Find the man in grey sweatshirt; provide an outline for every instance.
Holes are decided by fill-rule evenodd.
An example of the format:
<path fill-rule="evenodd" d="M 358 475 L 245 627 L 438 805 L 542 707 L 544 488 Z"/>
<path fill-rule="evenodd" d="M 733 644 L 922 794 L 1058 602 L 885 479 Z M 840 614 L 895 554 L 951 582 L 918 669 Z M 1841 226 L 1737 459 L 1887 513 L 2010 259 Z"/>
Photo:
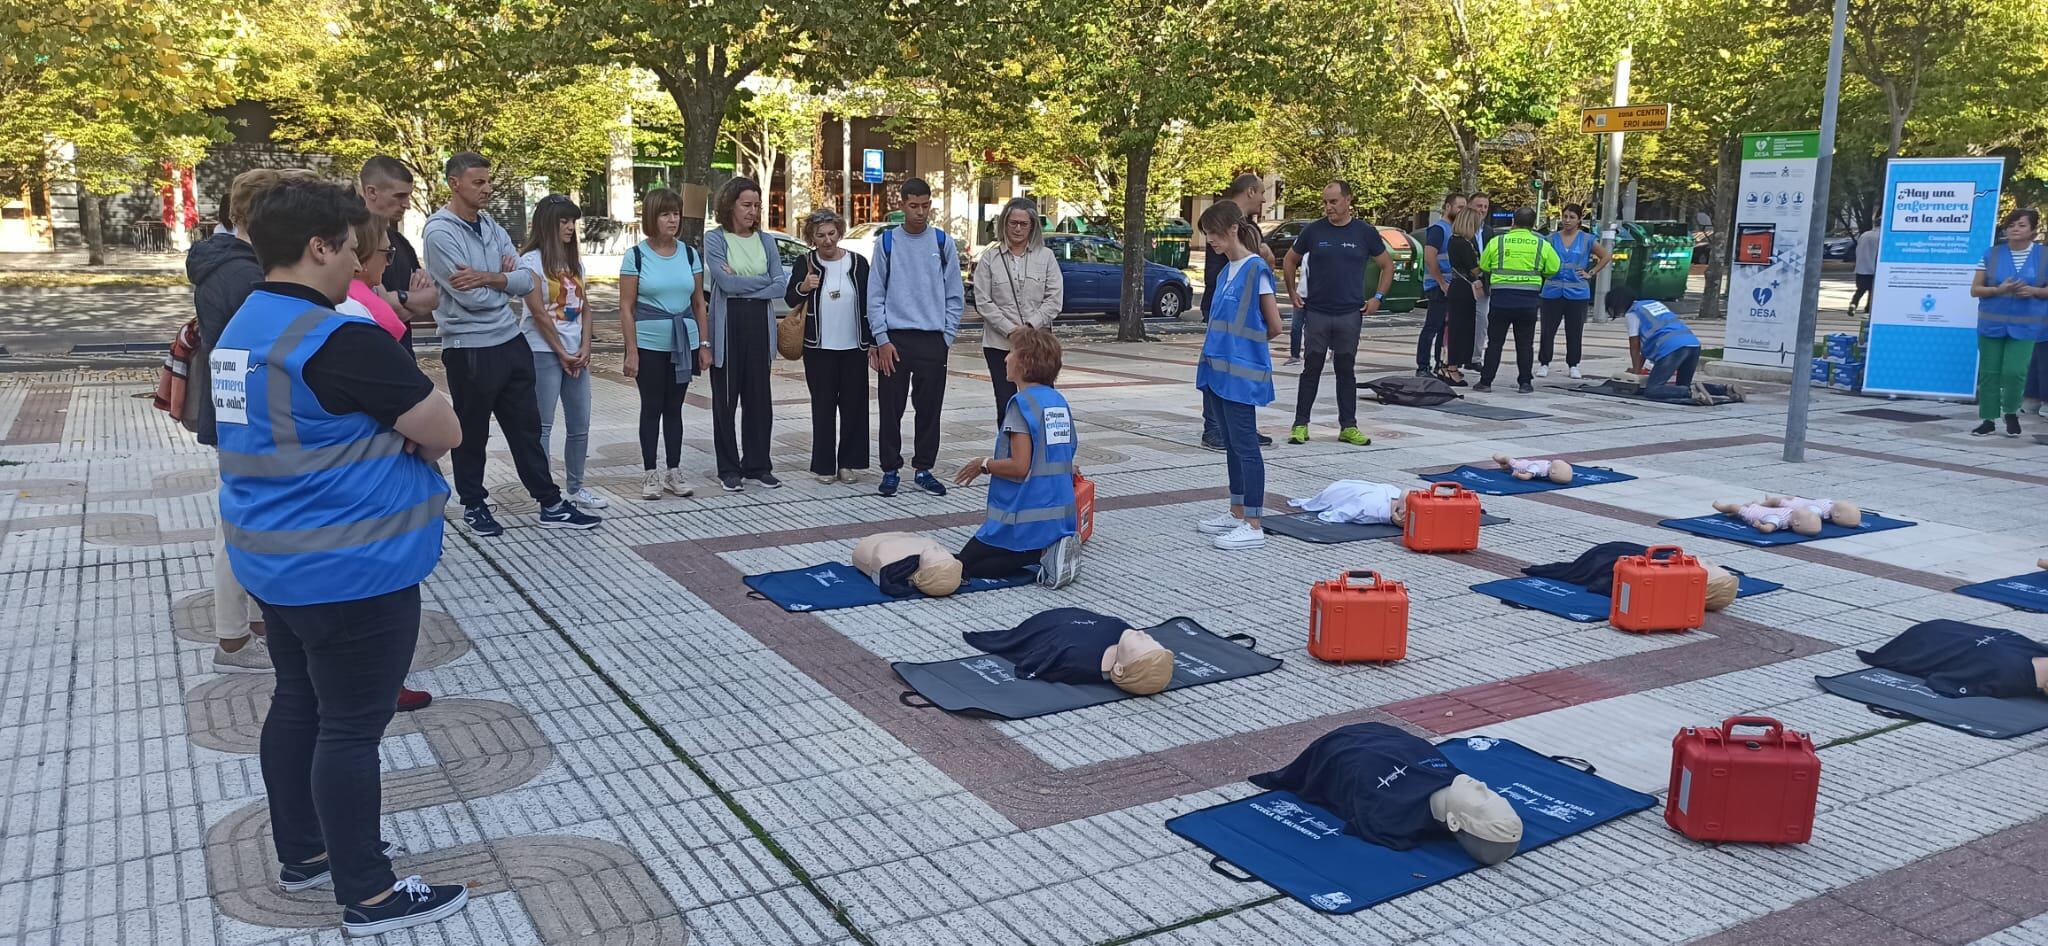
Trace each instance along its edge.
<path fill-rule="evenodd" d="M 522 484 L 541 508 L 540 525 L 553 528 L 591 529 L 601 522 L 564 499 L 550 472 L 541 438 L 533 358 L 521 331 L 520 315 L 509 304 L 534 290 L 532 274 L 516 265 L 517 251 L 507 231 L 482 212 L 493 192 L 489 160 L 474 152 L 458 152 L 445 166 L 452 198 L 429 218 L 423 231 L 424 267 L 441 293 L 433 314 L 442 340 L 442 358 L 451 398 L 462 427 L 463 443 L 452 451 L 456 491 L 464 509 L 464 523 L 478 536 L 495 536 L 504 532 L 490 511 L 483 481 L 491 418 L 495 417 L 504 434 Z"/>
<path fill-rule="evenodd" d="M 880 414 L 878 445 L 883 475 L 878 492 L 889 497 L 898 491 L 903 463 L 901 421 L 908 401 L 916 408 L 912 462 L 917 486 L 935 495 L 945 495 L 947 489 L 931 472 L 938 454 L 949 350 L 957 335 L 964 306 L 964 290 L 958 246 L 941 230 L 929 225 L 932 206 L 931 188 L 925 181 L 913 177 L 902 184 L 904 223 L 878 237 L 870 270 L 867 318 L 873 335 L 879 372 L 877 391 Z"/>

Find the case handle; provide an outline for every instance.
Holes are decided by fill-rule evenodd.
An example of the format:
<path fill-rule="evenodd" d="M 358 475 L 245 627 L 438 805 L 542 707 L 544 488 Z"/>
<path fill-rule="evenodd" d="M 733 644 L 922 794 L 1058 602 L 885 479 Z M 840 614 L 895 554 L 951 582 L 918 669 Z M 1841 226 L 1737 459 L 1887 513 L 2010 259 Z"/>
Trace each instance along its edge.
<path fill-rule="evenodd" d="M 1550 755 L 1552 760 L 1579 770 L 1588 774 L 1597 774 L 1597 767 L 1587 760 L 1582 758 L 1559 755 Z"/>
<path fill-rule="evenodd" d="M 1646 549 L 1644 557 L 1647 561 L 1656 562 L 1660 560 L 1660 553 L 1669 553 L 1661 560 L 1675 561 L 1683 557 L 1685 553 L 1681 546 L 1675 545 L 1656 545 Z"/>
<path fill-rule="evenodd" d="M 1240 883 L 1252 883 L 1256 878 L 1247 874 L 1236 873 L 1223 866 L 1229 863 L 1219 856 L 1211 857 L 1209 866 L 1212 871 L 1233 881 Z"/>
<path fill-rule="evenodd" d="M 1427 494 L 1431 497 L 1446 496 L 1456 496 L 1465 492 L 1461 484 L 1453 482 L 1439 482 L 1431 485 Z M 1448 493 L 1441 492 L 1448 488 Z"/>
<path fill-rule="evenodd" d="M 1784 736 L 1784 725 L 1774 718 L 1763 716 L 1734 716 L 1725 719 L 1721 725 L 1722 732 L 1733 739 L 1733 729 L 1739 726 L 1763 727 L 1769 730 L 1768 735 L 1773 742 L 1781 742 Z"/>
<path fill-rule="evenodd" d="M 1372 579 L 1370 587 L 1378 588 L 1387 583 L 1377 571 L 1366 569 L 1347 570 L 1339 580 L 1346 587 L 1352 586 L 1354 579 L 1368 578 Z"/>
<path fill-rule="evenodd" d="M 1256 649 L 1256 638 L 1249 634 L 1241 633 L 1235 633 L 1224 636 L 1223 640 L 1239 643 L 1249 649 Z"/>
<path fill-rule="evenodd" d="M 903 690 L 899 696 L 899 702 L 908 707 L 921 709 L 926 708 L 935 708 L 936 704 L 915 690 Z M 922 702 L 912 702 L 914 698 Z"/>

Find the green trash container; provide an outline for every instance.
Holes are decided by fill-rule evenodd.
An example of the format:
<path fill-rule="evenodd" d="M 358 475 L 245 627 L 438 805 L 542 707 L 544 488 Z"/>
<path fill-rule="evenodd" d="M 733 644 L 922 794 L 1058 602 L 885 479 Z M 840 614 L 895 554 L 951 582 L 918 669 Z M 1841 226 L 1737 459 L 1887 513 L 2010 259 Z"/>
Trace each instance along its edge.
<path fill-rule="evenodd" d="M 1649 250 L 1644 241 L 1645 232 L 1638 224 L 1624 222 L 1617 226 L 1615 242 L 1611 249 L 1612 286 L 1625 289 L 1638 297 L 1642 296 L 1642 269 Z M 1601 231 L 1590 222 L 1588 226 L 1597 236 Z"/>
<path fill-rule="evenodd" d="M 1692 263 L 1694 243 L 1690 230 L 1680 221 L 1637 225 L 1645 234 L 1643 238 L 1644 252 L 1640 253 L 1638 296 L 1668 302 L 1677 300 L 1685 294 Z"/>
<path fill-rule="evenodd" d="M 1422 262 L 1418 248 L 1420 244 L 1414 237 L 1395 227 L 1378 227 L 1393 263 L 1394 277 L 1379 311 L 1384 314 L 1407 313 L 1423 300 Z M 1370 260 L 1368 264 L 1365 283 L 1368 297 L 1378 284 L 1379 275 L 1377 260 Z"/>
<path fill-rule="evenodd" d="M 1151 244 L 1147 259 L 1175 269 L 1186 269 L 1189 263 L 1192 228 L 1186 221 L 1179 218 L 1167 218 L 1162 224 L 1148 231 Z"/>

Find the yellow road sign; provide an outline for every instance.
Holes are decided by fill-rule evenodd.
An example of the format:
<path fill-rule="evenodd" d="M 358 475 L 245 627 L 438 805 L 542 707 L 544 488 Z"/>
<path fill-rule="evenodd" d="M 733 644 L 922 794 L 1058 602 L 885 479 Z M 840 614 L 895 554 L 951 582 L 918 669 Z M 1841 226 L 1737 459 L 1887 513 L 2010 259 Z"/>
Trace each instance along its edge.
<path fill-rule="evenodd" d="M 1669 126 L 1670 107 L 1667 103 L 1642 105 L 1614 106 L 1581 109 L 1581 132 L 1589 134 L 1628 133 L 1666 130 Z"/>

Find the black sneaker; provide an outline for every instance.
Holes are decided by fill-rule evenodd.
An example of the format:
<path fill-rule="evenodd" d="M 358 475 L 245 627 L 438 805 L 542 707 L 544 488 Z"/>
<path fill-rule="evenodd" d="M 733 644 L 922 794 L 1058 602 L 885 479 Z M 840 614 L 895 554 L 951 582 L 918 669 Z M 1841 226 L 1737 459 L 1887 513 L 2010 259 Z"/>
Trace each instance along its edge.
<path fill-rule="evenodd" d="M 494 517 L 488 505 L 478 505 L 465 508 L 463 519 L 472 534 L 481 537 L 493 537 L 502 535 L 505 530 Z"/>
<path fill-rule="evenodd" d="M 1527 381 L 1518 383 L 1518 393 L 1525 394 L 1533 393 L 1533 384 Z"/>
<path fill-rule="evenodd" d="M 343 933 L 352 937 L 377 935 L 401 929 L 438 921 L 462 909 L 467 901 L 467 888 L 461 884 L 428 885 L 416 874 L 394 883 L 391 895 L 382 902 L 374 905 L 353 904 L 346 907 L 343 914 Z"/>
<path fill-rule="evenodd" d="M 946 496 L 947 488 L 928 470 L 921 470 L 916 472 L 914 479 L 916 485 L 934 496 Z"/>
<path fill-rule="evenodd" d="M 762 474 L 746 477 L 764 488 L 774 490 L 782 487 L 782 482 L 770 472 L 763 472 Z"/>
<path fill-rule="evenodd" d="M 2017 414 L 2004 414 L 2005 428 L 2005 435 L 2009 437 L 2017 437 L 2021 435 L 2021 430 Z"/>
<path fill-rule="evenodd" d="M 1426 378 L 1435 377 L 1435 373 L 1429 369 L 1419 368 L 1415 370 L 1415 377 Z"/>
<path fill-rule="evenodd" d="M 540 525 L 545 528 L 554 528 L 584 530 L 596 528 L 603 522 L 601 518 L 581 511 L 571 502 L 563 500 L 553 507 L 542 510 L 539 517 Z"/>
<path fill-rule="evenodd" d="M 281 865 L 277 885 L 280 890 L 291 892 L 301 891 L 327 883 L 332 878 L 328 859 L 323 856 L 320 860 Z M 387 859 L 395 859 L 401 850 L 394 842 L 384 841 L 382 852 Z"/>
<path fill-rule="evenodd" d="M 1993 420 L 1985 420 L 1975 428 L 1970 431 L 1971 435 L 1976 436 L 1987 436 L 1996 432 L 1997 426 Z"/>
<path fill-rule="evenodd" d="M 726 492 L 740 492 L 744 490 L 744 485 L 740 476 L 721 476 L 720 479 L 721 488 Z"/>
<path fill-rule="evenodd" d="M 1221 452 L 1227 450 L 1226 445 L 1219 440 L 1205 437 L 1201 439 L 1200 444 L 1204 449 Z"/>
<path fill-rule="evenodd" d="M 1261 447 L 1268 447 L 1274 444 L 1274 439 L 1268 435 L 1259 434 L 1256 439 Z"/>
<path fill-rule="evenodd" d="M 1490 384 L 1483 381 L 1472 386 L 1471 390 L 1476 393 L 1487 393 L 1491 392 L 1492 388 Z"/>

